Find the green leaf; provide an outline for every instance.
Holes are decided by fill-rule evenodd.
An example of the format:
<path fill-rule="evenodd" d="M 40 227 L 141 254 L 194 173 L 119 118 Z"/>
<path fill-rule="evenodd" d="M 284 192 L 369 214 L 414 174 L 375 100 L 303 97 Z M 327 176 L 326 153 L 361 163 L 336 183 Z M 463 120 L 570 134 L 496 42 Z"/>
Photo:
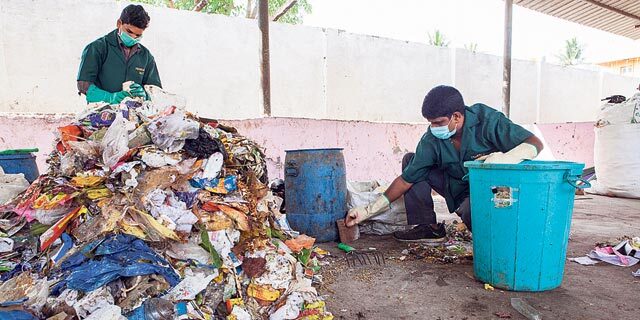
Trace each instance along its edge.
<path fill-rule="evenodd" d="M 206 228 L 202 228 L 201 234 L 201 238 L 202 242 L 201 246 L 210 253 L 212 260 L 212 265 L 217 268 L 220 268 L 222 265 L 222 260 L 219 254 L 215 249 L 211 243 Z"/>
<path fill-rule="evenodd" d="M 297 258 L 303 266 L 307 266 L 308 263 L 310 258 L 311 252 L 311 250 L 304 248 L 296 255 Z"/>

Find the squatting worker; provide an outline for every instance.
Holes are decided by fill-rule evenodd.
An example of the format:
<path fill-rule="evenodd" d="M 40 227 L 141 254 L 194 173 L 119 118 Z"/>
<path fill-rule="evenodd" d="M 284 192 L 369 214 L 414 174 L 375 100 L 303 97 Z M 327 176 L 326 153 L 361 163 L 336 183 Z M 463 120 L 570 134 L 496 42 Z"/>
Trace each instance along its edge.
<path fill-rule="evenodd" d="M 126 97 L 131 96 L 148 98 L 143 85 L 153 85 L 161 87 L 161 83 L 155 61 L 149 50 L 139 43 L 145 30 L 149 23 L 150 17 L 141 5 L 128 5 L 122 12 L 116 24 L 117 28 L 111 32 L 87 45 L 83 52 L 77 78 L 77 85 L 79 94 L 85 94 L 88 103 L 103 101 L 112 104 L 118 104 Z M 128 81 L 133 81 L 129 92 L 123 91 L 122 84 Z"/>
<path fill-rule="evenodd" d="M 484 158 L 486 163 L 518 163 L 525 159 L 534 159 L 543 148 L 542 142 L 530 132 L 506 118 L 503 114 L 483 104 L 477 104 L 467 107 L 460 92 L 455 88 L 448 86 L 437 86 L 428 92 L 422 104 L 422 114 L 431 124 L 418 144 L 415 153 L 406 154 L 402 162 L 402 175 L 396 178 L 384 194 L 368 205 L 351 209 L 346 216 L 346 225 L 352 226 L 368 219 L 389 209 L 389 204 L 404 195 L 408 224 L 416 226 L 411 229 L 394 233 L 394 238 L 401 241 L 441 242 L 446 238 L 444 223 L 437 223 L 431 189 L 445 197 L 449 211 L 457 213 L 471 231 L 471 212 L 469 202 L 469 183 L 461 178 L 469 171 L 462 165 L 466 161 Z"/>

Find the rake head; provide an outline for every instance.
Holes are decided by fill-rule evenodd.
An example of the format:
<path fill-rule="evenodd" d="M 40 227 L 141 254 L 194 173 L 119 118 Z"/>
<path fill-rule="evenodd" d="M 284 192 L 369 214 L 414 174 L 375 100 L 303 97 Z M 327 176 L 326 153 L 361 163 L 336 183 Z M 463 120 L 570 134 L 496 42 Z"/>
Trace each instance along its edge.
<path fill-rule="evenodd" d="M 358 265 L 363 266 L 368 266 L 376 264 L 377 265 L 382 265 L 386 264 L 385 261 L 384 254 L 380 252 L 351 252 L 346 255 L 345 259 L 348 267 L 354 267 Z"/>

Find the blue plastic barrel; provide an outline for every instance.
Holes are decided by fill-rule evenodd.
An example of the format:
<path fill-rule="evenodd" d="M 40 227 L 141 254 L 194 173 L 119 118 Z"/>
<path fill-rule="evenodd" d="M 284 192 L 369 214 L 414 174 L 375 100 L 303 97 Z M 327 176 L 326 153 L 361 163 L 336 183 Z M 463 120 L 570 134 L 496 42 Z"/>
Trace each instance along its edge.
<path fill-rule="evenodd" d="M 588 187 L 588 183 L 578 186 L 584 164 L 580 163 L 553 161 L 525 161 L 519 164 L 485 164 L 479 161 L 469 161 L 464 164 L 469 170 L 471 213 L 473 234 L 474 272 L 477 279 L 498 288 L 517 291 L 542 291 L 557 288 L 562 282 L 575 193 L 576 188 Z"/>
<path fill-rule="evenodd" d="M 346 196 L 347 192 L 345 164 L 341 147 L 331 149 L 321 149 L 287 150 L 285 160 L 285 204 L 288 222 L 293 229 L 315 238 L 319 242 L 335 241 L 338 237 L 336 221 L 345 217 L 347 210 Z"/>
<path fill-rule="evenodd" d="M 5 173 L 12 174 L 23 173 L 30 184 L 31 183 L 38 178 L 39 174 L 38 168 L 35 160 L 36 156 L 30 153 L 24 154 L 0 155 L 0 167 L 2 167 Z"/>

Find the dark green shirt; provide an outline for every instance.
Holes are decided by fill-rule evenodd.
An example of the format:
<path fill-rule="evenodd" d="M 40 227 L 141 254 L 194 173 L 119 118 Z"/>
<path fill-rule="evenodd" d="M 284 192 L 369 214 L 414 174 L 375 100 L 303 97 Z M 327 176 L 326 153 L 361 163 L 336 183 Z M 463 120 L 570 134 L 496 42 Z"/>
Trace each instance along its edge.
<path fill-rule="evenodd" d="M 428 171 L 437 167 L 445 172 L 445 197 L 449 211 L 454 212 L 460 205 L 465 198 L 469 196 L 469 183 L 461 179 L 468 173 L 468 169 L 464 167 L 463 163 L 493 152 L 507 152 L 533 135 L 531 132 L 512 122 L 501 113 L 483 104 L 476 104 L 466 108 L 460 150 L 456 150 L 450 139 L 442 140 L 433 136 L 429 128 L 418 144 L 415 156 L 402 173 L 402 178 L 409 183 L 416 183 L 427 179 Z"/>
<path fill-rule="evenodd" d="M 155 85 L 161 87 L 161 83 L 156 64 L 154 58 L 146 47 L 138 43 L 136 49 L 128 59 L 125 56 L 119 42 L 117 31 L 117 29 L 98 39 L 87 45 L 82 54 L 77 80 L 95 84 L 98 88 L 110 92 L 117 92 L 122 90 L 122 83 L 128 81 L 133 81 L 142 85 Z"/>

